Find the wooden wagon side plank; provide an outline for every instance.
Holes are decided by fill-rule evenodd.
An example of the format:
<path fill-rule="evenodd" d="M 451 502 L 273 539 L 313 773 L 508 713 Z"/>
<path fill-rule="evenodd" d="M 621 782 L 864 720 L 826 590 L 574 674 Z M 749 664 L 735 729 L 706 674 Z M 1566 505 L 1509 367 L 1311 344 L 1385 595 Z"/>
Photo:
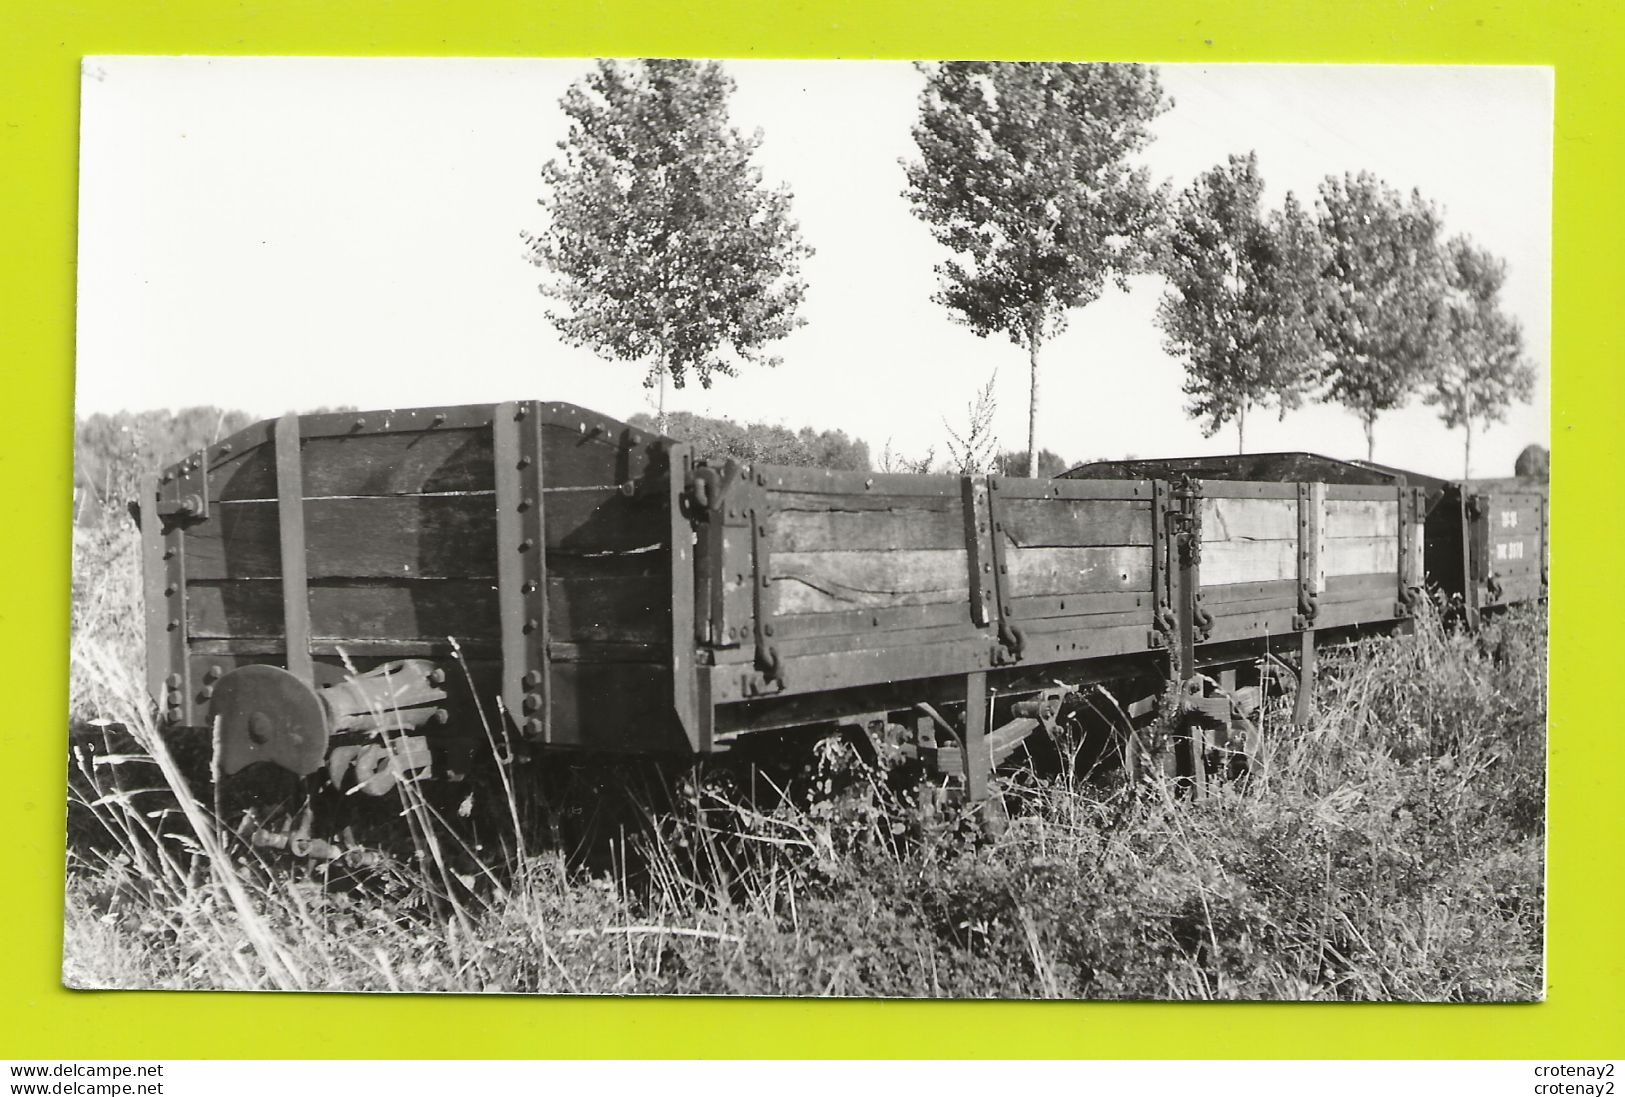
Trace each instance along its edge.
<path fill-rule="evenodd" d="M 1132 592 L 1150 592 L 1152 584 L 1152 553 L 1150 547 L 1132 546 L 1088 547 L 1010 548 L 1006 553 L 1008 585 L 1006 589 L 1010 597 Z"/>
<path fill-rule="evenodd" d="M 1202 604 L 1215 614 L 1230 614 L 1297 606 L 1297 585 L 1290 579 L 1242 583 L 1222 586 L 1203 585 Z"/>
<path fill-rule="evenodd" d="M 1399 565 L 1398 538 L 1391 536 L 1349 537 L 1326 540 L 1324 566 L 1328 578 L 1344 575 L 1357 575 L 1383 573 L 1397 575 Z"/>
<path fill-rule="evenodd" d="M 304 515 L 308 578 L 495 577 L 497 512 L 493 492 L 453 495 L 410 495 L 306 499 Z M 608 557 L 661 550 L 666 540 L 664 509 L 641 499 L 630 499 L 614 488 L 542 493 L 548 554 Z M 189 575 L 194 579 L 267 578 L 280 576 L 279 503 L 256 501 L 229 501 L 216 504 L 209 521 L 188 532 Z"/>
<path fill-rule="evenodd" d="M 385 640 L 443 640 L 447 637 L 491 637 L 497 635 L 495 585 L 489 580 L 323 580 L 308 584 L 309 626 L 308 641 L 354 638 Z M 188 585 L 187 627 L 194 638 L 283 637 L 283 585 L 279 578 L 196 582 Z"/>
<path fill-rule="evenodd" d="M 1202 544 L 1201 579 L 1205 588 L 1244 583 L 1273 582 L 1296 579 L 1298 570 L 1298 543 L 1294 532 L 1293 538 L 1274 540 L 1221 540 Z M 1291 513 L 1294 531 L 1297 524 L 1296 508 L 1294 504 Z"/>
<path fill-rule="evenodd" d="M 1399 504 L 1397 500 L 1332 500 L 1325 502 L 1325 536 L 1330 540 L 1345 538 L 1397 537 L 1399 533 Z"/>
<path fill-rule="evenodd" d="M 307 500 L 303 508 L 307 578 L 364 578 L 493 577 L 495 521 L 490 495 L 412 496 Z M 281 573 L 279 502 L 224 502 L 215 507 L 208 522 L 197 526 L 188 539 L 189 575 L 194 579 L 277 578 Z"/>
<path fill-rule="evenodd" d="M 412 432 L 370 433 L 307 438 L 304 442 L 303 489 L 307 498 L 487 491 L 493 489 L 490 432 L 487 428 L 426 427 Z M 275 447 L 260 446 L 236 455 L 210 469 L 209 478 L 212 500 L 276 499 Z"/>
<path fill-rule="evenodd" d="M 774 620 L 775 636 L 784 641 L 826 636 L 883 635 L 911 629 L 963 624 L 969 627 L 970 621 L 964 606 L 950 602 L 918 606 L 901 606 L 792 614 L 779 613 Z"/>
<path fill-rule="evenodd" d="M 964 538 L 962 513 L 941 501 L 901 498 L 860 500 L 866 506 L 852 507 L 829 503 L 827 496 L 825 509 L 792 509 L 776 497 L 775 510 L 768 522 L 774 553 L 814 553 L 818 552 L 947 549 L 962 545 Z"/>
<path fill-rule="evenodd" d="M 1264 541 L 1296 541 L 1298 534 L 1298 509 L 1295 495 L 1291 498 L 1234 498 L 1221 495 L 1202 498 L 1201 503 L 1201 527 L 1205 553 L 1207 544 Z M 1225 484 L 1221 488 L 1228 490 L 1235 485 Z"/>
<path fill-rule="evenodd" d="M 1394 588 L 1394 573 L 1380 572 L 1341 575 L 1330 577 L 1320 599 L 1322 605 L 1341 602 L 1372 600 L 1391 595 Z"/>
<path fill-rule="evenodd" d="M 647 574 L 571 575 L 549 574 L 546 581 L 550 636 L 554 642 L 579 641 L 664 642 L 670 625 L 670 578 L 659 567 Z M 658 564 L 669 564 L 664 552 L 658 557 Z"/>
<path fill-rule="evenodd" d="M 1152 537 L 1151 502 L 1113 499 L 1094 500 L 1002 498 L 999 507 L 999 518 L 1009 545 L 1020 548 L 1139 546 L 1150 545 Z"/>
<path fill-rule="evenodd" d="M 837 552 L 774 552 L 771 557 L 771 574 L 779 613 L 790 614 L 842 611 L 859 608 L 933 604 L 959 601 L 968 604 L 968 580 L 965 548 L 949 549 Z"/>

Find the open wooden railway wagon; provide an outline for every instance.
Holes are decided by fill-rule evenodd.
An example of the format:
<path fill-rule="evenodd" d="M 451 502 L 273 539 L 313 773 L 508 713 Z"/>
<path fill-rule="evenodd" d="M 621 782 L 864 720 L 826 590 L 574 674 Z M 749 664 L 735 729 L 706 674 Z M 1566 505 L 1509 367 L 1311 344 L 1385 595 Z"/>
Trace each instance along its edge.
<path fill-rule="evenodd" d="M 1545 482 L 1517 478 L 1453 481 L 1365 461 L 1341 461 L 1310 453 L 1290 452 L 1195 458 L 1154 459 L 1087 463 L 1065 473 L 1064 477 L 1092 479 L 1190 476 L 1211 479 L 1408 487 L 1421 490 L 1424 519 L 1423 571 L 1427 587 L 1441 595 L 1446 608 L 1476 628 L 1483 613 L 1522 603 L 1543 601 L 1546 597 L 1549 548 L 1548 490 Z"/>
<path fill-rule="evenodd" d="M 1512 478 L 1449 481 L 1366 462 L 1356 464 L 1424 489 L 1427 509 L 1426 569 L 1429 585 L 1444 593 L 1470 626 L 1476 627 L 1483 613 L 1498 611 L 1517 604 L 1543 601 L 1547 598 L 1550 542 L 1548 484 L 1534 479 Z"/>
<path fill-rule="evenodd" d="M 1242 716 L 1235 702 L 1271 650 L 1312 667 L 1316 642 L 1406 627 L 1421 579 L 1423 491 L 1390 483 L 1207 481 L 1180 476 L 1015 480 L 992 476 L 886 475 L 696 461 L 689 447 L 563 403 L 524 403 L 288 417 L 255 425 L 166 470 L 140 499 L 147 608 L 148 681 L 164 725 L 214 730 L 218 771 L 228 775 L 259 761 L 366 792 L 387 792 L 403 773 L 455 775 L 490 725 L 544 749 L 714 755 L 789 729 L 855 727 L 909 756 L 973 801 L 987 797 L 991 769 L 1033 731 L 1047 731 L 1089 683 L 1134 683 L 1121 714 L 1187 776 L 1204 774 Z"/>

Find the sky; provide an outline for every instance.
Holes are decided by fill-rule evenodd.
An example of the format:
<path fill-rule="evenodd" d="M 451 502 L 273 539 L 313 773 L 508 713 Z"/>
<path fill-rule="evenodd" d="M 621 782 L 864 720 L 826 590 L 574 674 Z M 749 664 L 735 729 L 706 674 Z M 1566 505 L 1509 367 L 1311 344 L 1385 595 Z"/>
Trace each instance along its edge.
<path fill-rule="evenodd" d="M 540 172 L 567 128 L 557 101 L 591 63 L 563 60 L 88 58 L 83 72 L 76 407 L 80 413 L 211 404 L 267 416 L 324 405 L 388 408 L 534 398 L 569 401 L 620 418 L 653 408 L 642 368 L 564 345 L 546 318 L 540 271 L 526 262 L 520 232 L 543 224 Z M 1002 337 L 979 338 L 931 300 L 942 252 L 901 195 L 922 78 L 911 65 L 892 62 L 729 61 L 736 123 L 764 134 L 758 158 L 768 182 L 787 184 L 806 244 L 804 326 L 776 346 L 782 365 L 669 393 L 667 409 L 848 432 L 881 452 L 945 457 L 949 430 L 963 431 L 978 390 L 995 378 L 997 435 L 1004 449 L 1026 448 L 1026 352 Z M 1535 399 L 1474 440 L 1472 474 L 1506 476 L 1526 443 L 1550 444 L 1549 379 L 1552 76 L 1545 68 L 1159 65 L 1172 100 L 1142 161 L 1177 189 L 1231 154 L 1256 150 L 1271 205 L 1290 190 L 1310 203 L 1324 176 L 1368 169 L 1399 190 L 1418 189 L 1442 209 L 1447 233 L 1465 233 L 1508 262 L 1504 307 L 1521 322 L 1539 379 Z M 1043 350 L 1039 442 L 1070 460 L 1235 452 L 1233 428 L 1208 438 L 1184 410 L 1181 363 L 1164 353 L 1153 316 L 1165 283 L 1147 274 L 1071 313 L 1068 330 Z M 1249 415 L 1248 451 L 1307 449 L 1339 457 L 1364 457 L 1364 436 L 1354 415 L 1334 405 Z M 1462 438 L 1419 401 L 1377 420 L 1376 459 L 1431 474 L 1462 475 Z"/>

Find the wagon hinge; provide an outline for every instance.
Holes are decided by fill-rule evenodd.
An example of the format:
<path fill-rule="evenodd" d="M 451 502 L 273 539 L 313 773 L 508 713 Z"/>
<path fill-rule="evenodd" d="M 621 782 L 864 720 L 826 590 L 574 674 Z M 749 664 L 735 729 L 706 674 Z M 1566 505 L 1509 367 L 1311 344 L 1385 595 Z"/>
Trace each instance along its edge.
<path fill-rule="evenodd" d="M 1209 639 L 1215 623 L 1212 613 L 1203 606 L 1200 592 L 1194 596 L 1193 622 L 1196 642 L 1200 643 L 1205 642 Z"/>
<path fill-rule="evenodd" d="M 1173 606 L 1170 571 L 1173 563 L 1169 552 L 1170 534 L 1177 526 L 1177 512 L 1170 507 L 1170 484 L 1161 479 L 1152 481 L 1152 590 L 1153 600 L 1152 627 L 1147 640 L 1148 647 L 1172 649 L 1176 643 L 1178 622 Z"/>
<path fill-rule="evenodd" d="M 1164 602 L 1156 607 L 1153 619 L 1153 628 L 1150 638 L 1150 647 L 1172 648 L 1176 642 L 1178 623 L 1177 616 L 1171 605 Z"/>
<path fill-rule="evenodd" d="M 1174 534 L 1180 577 L 1181 597 L 1189 601 L 1193 641 L 1199 643 L 1207 640 L 1214 625 L 1213 615 L 1201 604 L 1200 570 L 1202 550 L 1201 512 L 1202 480 L 1186 475 L 1177 482 L 1172 493 L 1179 505 L 1170 515 L 1170 527 Z"/>
<path fill-rule="evenodd" d="M 709 520 L 724 511 L 725 498 L 733 486 L 741 477 L 741 465 L 730 457 L 720 468 L 706 465 L 690 468 L 685 477 L 685 498 L 695 519 Z"/>
<path fill-rule="evenodd" d="M 739 512 L 743 513 L 749 522 L 753 567 L 753 633 L 757 674 L 748 691 L 757 694 L 786 689 L 787 681 L 782 658 L 774 639 L 773 618 L 776 610 L 772 579 L 770 535 L 768 524 L 769 508 L 766 499 L 766 476 L 758 472 L 750 493 L 739 502 Z"/>
<path fill-rule="evenodd" d="M 1180 567 L 1193 570 L 1201 566 L 1202 547 L 1199 515 L 1187 500 L 1186 507 L 1172 516 Z"/>
<path fill-rule="evenodd" d="M 991 549 L 988 491 L 985 476 L 965 475 L 960 478 L 968 571 L 970 614 L 972 622 L 977 628 L 985 628 L 992 622 L 994 591 L 992 578 L 993 564 Z"/>
<path fill-rule="evenodd" d="M 1002 478 L 990 475 L 987 479 L 987 511 L 991 542 L 991 590 L 993 603 L 997 611 L 996 633 L 999 642 L 993 649 L 992 660 L 997 666 L 1021 660 L 1027 637 L 1020 625 L 1015 623 L 1014 605 L 1011 598 L 1008 571 L 1006 536 L 1001 516 L 1002 508 L 998 501 Z"/>
<path fill-rule="evenodd" d="M 1297 484 L 1298 506 L 1298 613 L 1293 618 L 1292 625 L 1295 632 L 1311 629 L 1318 614 L 1318 586 L 1320 519 L 1323 497 L 1315 483 L 1301 482 Z"/>

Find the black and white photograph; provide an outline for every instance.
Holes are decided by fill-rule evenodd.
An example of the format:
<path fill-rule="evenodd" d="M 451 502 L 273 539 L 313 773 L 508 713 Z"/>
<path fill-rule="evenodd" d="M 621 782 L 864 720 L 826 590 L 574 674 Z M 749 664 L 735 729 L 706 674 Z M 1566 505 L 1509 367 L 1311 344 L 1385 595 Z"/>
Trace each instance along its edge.
<path fill-rule="evenodd" d="M 103 56 L 82 63 L 63 984 L 81 989 L 982 999 L 1532 1002 L 1544 999 L 1553 74 L 1543 67 L 618 59 L 406 59 Z"/>

